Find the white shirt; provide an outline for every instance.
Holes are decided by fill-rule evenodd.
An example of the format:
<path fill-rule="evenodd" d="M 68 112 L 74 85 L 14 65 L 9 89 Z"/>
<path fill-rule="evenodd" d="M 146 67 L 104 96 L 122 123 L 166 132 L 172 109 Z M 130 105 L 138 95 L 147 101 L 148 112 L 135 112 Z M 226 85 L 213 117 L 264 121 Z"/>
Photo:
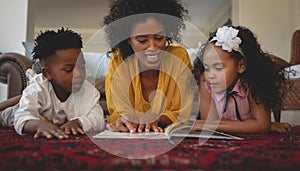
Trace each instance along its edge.
<path fill-rule="evenodd" d="M 87 81 L 84 82 L 81 88 L 78 92 L 72 93 L 65 102 L 61 102 L 57 97 L 54 90 L 52 84 L 41 74 L 37 74 L 31 81 L 28 87 L 24 90 L 22 94 L 22 98 L 20 99 L 19 106 L 15 114 L 14 124 L 16 132 L 21 135 L 24 134 L 22 131 L 26 121 L 31 120 L 40 120 L 42 115 L 53 123 L 58 125 L 74 119 L 79 119 L 82 127 L 85 132 L 94 130 L 100 130 L 104 127 L 105 123 L 102 109 L 98 103 L 100 95 L 96 88 Z"/>

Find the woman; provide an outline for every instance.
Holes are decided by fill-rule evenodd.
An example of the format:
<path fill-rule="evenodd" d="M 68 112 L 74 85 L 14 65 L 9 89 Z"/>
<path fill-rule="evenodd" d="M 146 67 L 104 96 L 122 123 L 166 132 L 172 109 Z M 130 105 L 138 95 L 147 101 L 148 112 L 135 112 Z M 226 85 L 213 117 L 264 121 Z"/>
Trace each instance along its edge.
<path fill-rule="evenodd" d="M 189 83 L 192 76 L 191 71 L 192 67 L 190 61 L 187 51 L 182 47 L 169 45 L 174 41 L 180 42 L 180 31 L 184 26 L 183 20 L 188 12 L 178 0 L 146 0 L 142 1 L 138 0 L 117 0 L 112 5 L 108 14 L 104 19 L 105 30 L 112 53 L 111 58 L 106 77 L 106 94 L 107 104 L 110 115 L 107 126 L 109 130 L 135 133 L 146 131 L 163 132 L 163 128 L 168 125 L 175 122 L 188 120 L 191 110 L 194 92 Z"/>

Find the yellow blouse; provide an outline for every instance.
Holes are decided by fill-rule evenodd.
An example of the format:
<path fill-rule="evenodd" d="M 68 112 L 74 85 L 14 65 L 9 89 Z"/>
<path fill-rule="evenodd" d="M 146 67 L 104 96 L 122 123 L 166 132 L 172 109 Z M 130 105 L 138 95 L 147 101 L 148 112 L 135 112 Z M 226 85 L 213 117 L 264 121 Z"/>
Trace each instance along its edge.
<path fill-rule="evenodd" d="M 190 80 L 193 77 L 191 72 L 192 68 L 187 51 L 183 47 L 177 46 L 168 46 L 162 56 L 159 75 L 157 89 L 152 98 L 150 97 L 150 103 L 145 100 L 142 93 L 139 73 L 138 60 L 136 57 L 129 57 L 124 61 L 118 52 L 114 53 L 111 58 L 108 68 L 105 85 L 107 105 L 110 116 L 108 120 L 108 123 L 114 122 L 121 114 L 130 114 L 140 118 L 154 114 L 167 116 L 172 122 L 174 122 L 179 119 L 183 121 L 189 118 L 192 106 L 194 91 Z"/>

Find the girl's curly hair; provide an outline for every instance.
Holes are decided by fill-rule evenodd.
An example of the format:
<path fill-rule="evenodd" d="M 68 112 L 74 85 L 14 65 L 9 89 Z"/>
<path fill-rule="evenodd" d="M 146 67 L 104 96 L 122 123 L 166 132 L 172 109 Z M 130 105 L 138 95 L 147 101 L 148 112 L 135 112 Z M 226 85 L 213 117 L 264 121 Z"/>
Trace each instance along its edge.
<path fill-rule="evenodd" d="M 82 38 L 80 35 L 69 29 L 66 29 L 62 27 L 62 28 L 57 30 L 57 32 L 56 32 L 52 30 L 47 30 L 44 32 L 40 32 L 40 33 L 34 41 L 33 56 L 33 60 L 39 59 L 43 59 L 55 54 L 57 50 L 60 50 L 74 48 L 82 48 Z"/>
<path fill-rule="evenodd" d="M 241 81 L 243 86 L 249 85 L 251 95 L 257 104 L 261 103 L 264 104 L 266 110 L 271 110 L 280 109 L 282 105 L 282 99 L 287 89 L 288 84 L 285 75 L 287 71 L 284 70 L 282 66 L 272 61 L 269 54 L 263 51 L 260 46 L 255 35 L 248 29 L 244 27 L 240 26 L 229 26 L 239 30 L 239 32 L 237 36 L 241 38 L 242 42 L 239 46 L 243 54 L 242 56 L 239 52 L 234 51 L 230 52 L 230 56 L 234 58 L 237 62 L 245 58 L 247 68 L 245 72 L 238 75 Z M 204 71 L 204 67 L 202 62 L 203 58 L 203 54 L 207 46 L 211 43 L 210 40 L 216 35 L 216 31 L 200 49 L 196 59 L 194 61 L 194 68 L 193 73 L 196 80 L 199 85 L 199 74 L 202 74 Z"/>
<path fill-rule="evenodd" d="M 129 56 L 133 54 L 133 50 L 129 44 L 128 45 L 128 40 L 130 37 L 131 30 L 134 24 L 145 19 L 150 16 L 155 18 L 164 26 L 167 37 L 167 42 L 171 43 L 174 41 L 181 42 L 180 30 L 185 27 L 183 20 L 187 17 L 188 13 L 187 9 L 185 9 L 180 0 L 115 0 L 112 4 L 108 13 L 104 18 L 102 25 L 105 26 L 105 31 L 107 38 L 107 40 L 111 48 L 111 52 L 115 52 L 118 50 L 121 54 L 123 59 L 125 59 Z M 178 18 L 176 20 L 172 20 L 172 22 L 169 22 L 158 17 L 155 17 L 159 14 L 167 15 Z M 133 19 L 122 21 L 124 18 L 129 17 L 135 15 Z M 120 40 L 122 36 L 126 40 Z M 137 15 L 142 14 L 144 15 Z"/>

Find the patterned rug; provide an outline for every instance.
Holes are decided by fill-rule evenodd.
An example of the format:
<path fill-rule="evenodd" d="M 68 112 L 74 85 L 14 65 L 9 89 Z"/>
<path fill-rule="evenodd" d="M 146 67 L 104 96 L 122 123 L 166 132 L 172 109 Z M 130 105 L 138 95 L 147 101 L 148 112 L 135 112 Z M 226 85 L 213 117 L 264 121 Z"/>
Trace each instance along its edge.
<path fill-rule="evenodd" d="M 122 139 L 104 140 L 101 145 L 102 149 L 94 143 L 87 135 L 73 136 L 65 140 L 52 139 L 48 140 L 44 138 L 35 139 L 30 135 L 21 136 L 16 133 L 13 128 L 9 129 L 0 128 L 0 170 L 94 170 L 191 170 L 263 170 L 300 170 L 300 126 L 296 126 L 291 133 L 283 134 L 272 133 L 264 134 L 234 134 L 245 138 L 245 140 L 209 140 L 201 144 L 195 139 L 186 139 L 179 143 L 176 147 L 172 148 L 172 146 L 157 140 L 131 140 L 130 145 Z M 119 157 L 122 152 L 128 152 L 132 155 L 150 152 L 159 156 L 143 159 L 131 159 Z M 106 151 L 113 148 L 120 153 L 114 155 Z M 171 149 L 165 153 L 159 153 L 167 148 Z M 125 147 L 133 150 L 122 151 Z"/>

